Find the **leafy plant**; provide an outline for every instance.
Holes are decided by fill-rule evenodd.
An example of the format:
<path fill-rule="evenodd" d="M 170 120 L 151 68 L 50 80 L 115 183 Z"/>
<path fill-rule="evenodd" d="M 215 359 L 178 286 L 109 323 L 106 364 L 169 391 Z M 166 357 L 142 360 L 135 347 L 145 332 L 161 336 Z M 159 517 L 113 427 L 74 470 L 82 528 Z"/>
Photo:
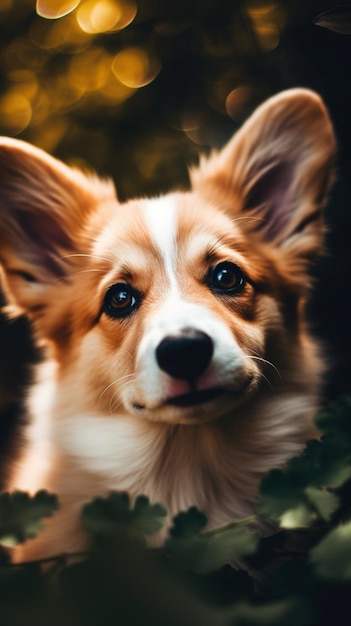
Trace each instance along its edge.
<path fill-rule="evenodd" d="M 28 539 L 32 538 L 41 530 L 42 526 L 41 520 L 46 517 L 51 516 L 58 507 L 58 501 L 56 496 L 48 493 L 43 489 L 31 497 L 27 493 L 16 491 L 12 494 L 4 493 L 0 495 L 0 545 L 8 547 L 13 546 Z"/>
<path fill-rule="evenodd" d="M 163 545 L 156 549 L 149 546 L 147 538 L 162 530 L 168 513 L 160 504 L 151 503 L 147 497 L 139 496 L 133 501 L 123 492 L 96 498 L 82 509 L 82 520 L 92 539 L 90 551 L 73 560 L 67 555 L 59 555 L 43 568 L 41 562 L 12 566 L 5 551 L 0 552 L 0 600 L 1 624 L 15 626 L 65 623 L 69 626 L 92 626 L 110 624 L 129 626 L 190 626 L 197 624 L 208 626 L 347 626 L 351 617 L 351 502 L 349 486 L 351 479 L 351 397 L 345 396 L 316 418 L 322 434 L 319 441 L 310 442 L 302 455 L 289 461 L 284 470 L 274 470 L 263 480 L 256 521 L 274 530 L 261 539 L 252 528 L 252 519 L 230 524 L 222 528 L 206 531 L 207 517 L 194 506 L 175 517 Z M 20 492 L 0 495 L 0 537 L 2 545 L 22 541 L 39 533 L 42 518 L 53 514 L 58 505 L 56 497 L 43 491 L 32 497 Z"/>
<path fill-rule="evenodd" d="M 166 541 L 164 547 L 166 552 L 171 555 L 184 570 L 191 569 L 197 572 L 205 574 L 218 570 L 226 563 L 237 563 L 242 556 L 254 553 L 258 544 L 258 535 L 235 523 L 229 527 L 223 528 L 216 532 L 203 533 L 207 520 L 206 516 L 194 506 L 187 511 L 179 514 L 173 519 L 173 526 L 170 531 L 170 536 Z"/>
<path fill-rule="evenodd" d="M 127 532 L 135 536 L 148 535 L 152 535 L 162 528 L 167 511 L 164 507 L 159 504 L 155 504 L 151 505 L 148 498 L 144 495 L 140 495 L 135 499 L 134 506 L 131 508 L 130 498 L 127 492 L 119 493 L 113 492 L 104 498 L 96 498 L 90 503 L 84 506 L 82 513 L 83 524 L 88 532 L 96 538 L 103 537 L 107 538 L 112 537 L 119 532 Z"/>

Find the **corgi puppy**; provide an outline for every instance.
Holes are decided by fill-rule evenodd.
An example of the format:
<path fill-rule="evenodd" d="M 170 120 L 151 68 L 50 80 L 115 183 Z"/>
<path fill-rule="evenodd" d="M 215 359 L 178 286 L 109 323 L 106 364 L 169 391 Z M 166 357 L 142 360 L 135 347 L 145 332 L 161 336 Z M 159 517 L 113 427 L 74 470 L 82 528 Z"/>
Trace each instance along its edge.
<path fill-rule="evenodd" d="M 283 466 L 287 459 L 302 450 L 307 439 L 315 435 L 313 417 L 317 409 L 323 366 L 319 347 L 306 328 L 304 305 L 310 288 L 309 265 L 322 250 L 323 226 L 322 208 L 331 182 L 335 143 L 331 122 L 319 96 L 306 89 L 291 89 L 277 95 L 259 107 L 222 150 L 205 158 L 190 172 L 191 190 L 153 198 L 138 198 L 120 204 L 111 181 L 69 167 L 24 141 L 7 138 L 0 139 L 0 253 L 4 286 L 9 302 L 30 317 L 39 340 L 47 345 L 48 361 L 40 366 L 27 399 L 29 421 L 25 442 L 13 466 L 8 488 L 34 492 L 43 487 L 58 495 L 61 507 L 38 536 L 19 547 L 16 560 L 29 560 L 81 549 L 87 540 L 79 518 L 82 505 L 96 496 L 115 490 L 144 495 L 167 506 L 170 517 L 194 504 L 208 515 L 208 529 L 252 515 L 261 479 L 271 468 Z"/>

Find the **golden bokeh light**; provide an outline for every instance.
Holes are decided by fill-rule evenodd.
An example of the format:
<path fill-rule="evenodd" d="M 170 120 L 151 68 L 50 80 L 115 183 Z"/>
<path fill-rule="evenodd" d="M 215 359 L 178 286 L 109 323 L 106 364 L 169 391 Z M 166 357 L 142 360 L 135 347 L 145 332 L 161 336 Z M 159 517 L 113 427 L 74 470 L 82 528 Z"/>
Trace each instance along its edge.
<path fill-rule="evenodd" d="M 194 110 L 189 109 L 183 112 L 181 119 L 181 129 L 191 141 L 197 145 L 205 145 L 206 141 L 204 129 L 205 127 L 205 122 L 203 114 Z"/>
<path fill-rule="evenodd" d="M 84 84 L 76 82 L 70 79 L 69 75 L 65 73 L 55 77 L 55 78 L 50 85 L 47 86 L 47 93 L 51 106 L 52 112 L 65 113 L 74 109 L 81 99 L 86 93 L 86 88 Z"/>
<path fill-rule="evenodd" d="M 225 108 L 228 115 L 234 120 L 236 120 L 246 114 L 247 110 L 250 105 L 254 100 L 256 93 L 254 88 L 250 85 L 241 85 L 230 91 L 226 98 L 225 103 Z"/>
<path fill-rule="evenodd" d="M 205 137 L 205 134 L 202 127 L 199 126 L 199 127 L 185 131 L 186 136 L 195 144 L 199 146 L 203 146 L 207 144 L 207 141 Z"/>
<path fill-rule="evenodd" d="M 61 18 L 70 13 L 80 4 L 80 0 L 37 0 L 36 5 L 36 11 L 39 16 L 48 19 L 56 19 Z"/>
<path fill-rule="evenodd" d="M 16 89 L 22 93 L 25 96 L 31 99 L 37 94 L 39 86 L 38 84 L 38 80 L 35 73 L 33 71 L 24 69 L 17 69 L 8 72 L 7 77 L 13 84 L 16 84 Z"/>
<path fill-rule="evenodd" d="M 69 133 L 70 127 L 68 120 L 61 115 L 42 124 L 36 128 L 36 144 L 43 149 L 49 152 L 54 152 L 57 146 L 67 133 Z"/>
<path fill-rule="evenodd" d="M 15 114 L 15 120 L 14 127 L 23 129 L 27 127 L 27 117 L 32 126 L 43 123 L 48 116 L 51 108 L 47 90 L 41 86 L 35 73 L 30 70 L 14 70 L 8 72 L 7 79 L 12 85 L 6 94 L 11 96 L 8 100 L 2 100 L 2 111 L 5 117 L 6 127 L 11 128 L 9 117 L 11 113 L 11 107 L 13 106 Z"/>
<path fill-rule="evenodd" d="M 187 133 L 188 132 L 193 131 L 199 128 L 200 124 L 199 116 L 196 112 L 189 110 L 187 110 L 182 114 L 180 127 L 183 131 Z"/>
<path fill-rule="evenodd" d="M 68 15 L 64 19 L 53 21 L 35 20 L 29 30 L 29 35 L 32 42 L 38 47 L 45 50 L 55 50 L 67 53 L 78 53 L 87 48 L 91 41 L 92 37 L 80 29 L 74 15 Z"/>
<path fill-rule="evenodd" d="M 51 100 L 48 93 L 41 89 L 41 90 L 37 92 L 31 103 L 32 105 L 32 111 L 31 126 L 41 126 L 50 116 L 52 111 Z"/>
<path fill-rule="evenodd" d="M 182 132 L 191 143 L 197 146 L 204 146 L 209 145 L 208 138 L 209 140 L 208 129 L 208 117 L 209 109 L 206 107 L 198 106 L 198 103 L 189 103 L 180 113 L 172 118 L 169 122 L 170 126 L 176 130 Z"/>
<path fill-rule="evenodd" d="M 93 34 L 115 32 L 124 28 L 130 24 L 135 18 L 137 11 L 136 4 L 131 0 L 85 0 L 79 8 L 76 15 L 77 22 L 82 31 L 89 34 Z"/>
<path fill-rule="evenodd" d="M 136 89 L 147 85 L 153 81 L 160 71 L 160 63 L 155 59 L 151 58 L 144 49 L 136 47 L 132 47 L 121 51 L 115 57 L 112 64 L 112 71 L 120 82 L 124 85 L 131 88 Z"/>
<path fill-rule="evenodd" d="M 280 33 L 285 23 L 285 15 L 281 6 L 274 2 L 261 2 L 258 0 L 253 0 L 248 3 L 246 9 L 256 35 L 256 37 L 261 48 L 265 52 L 269 52 L 273 50 L 278 46 L 280 39 Z"/>
<path fill-rule="evenodd" d="M 265 24 L 267 25 L 262 25 L 257 29 L 257 33 L 261 47 L 263 50 L 268 52 L 274 50 L 278 46 L 280 39 L 280 32 L 278 28 L 271 24 Z"/>
<path fill-rule="evenodd" d="M 99 94 L 106 104 L 111 104 L 115 105 L 123 102 L 136 92 L 134 91 L 136 90 L 121 83 L 114 74 L 111 67 L 110 68 L 109 75 L 104 85 L 100 88 Z"/>
<path fill-rule="evenodd" d="M 20 92 L 15 89 L 8 91 L 0 100 L 0 111 L 1 123 L 6 129 L 9 134 L 16 135 L 26 129 L 30 122 L 32 117 L 32 108 L 30 100 Z"/>
<path fill-rule="evenodd" d="M 66 78 L 68 84 L 72 89 L 81 91 L 81 94 L 101 89 L 105 84 L 108 78 L 111 64 L 111 57 L 102 48 L 94 47 L 78 55 L 73 57 L 70 63 Z"/>
<path fill-rule="evenodd" d="M 3 54 L 1 59 L 3 71 L 24 70 L 29 69 L 35 71 L 40 71 L 45 64 L 46 59 L 45 56 L 40 49 L 31 42 L 28 38 L 20 37 L 15 37 L 3 51 Z"/>

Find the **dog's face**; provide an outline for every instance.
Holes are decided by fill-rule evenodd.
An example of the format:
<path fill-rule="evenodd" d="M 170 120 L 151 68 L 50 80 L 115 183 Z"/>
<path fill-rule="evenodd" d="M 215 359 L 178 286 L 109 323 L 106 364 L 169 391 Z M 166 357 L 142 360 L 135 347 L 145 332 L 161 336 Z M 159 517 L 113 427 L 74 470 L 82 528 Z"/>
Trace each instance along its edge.
<path fill-rule="evenodd" d="M 120 205 L 110 184 L 68 168 L 37 149 L 15 140 L 3 139 L 0 144 L 0 252 L 8 293 L 33 319 L 39 332 L 53 343 L 60 374 L 76 410 L 92 410 L 118 416 L 127 413 L 141 420 L 192 424 L 217 419 L 268 386 L 271 372 L 280 369 L 281 376 L 296 376 L 302 339 L 301 305 L 308 286 L 308 265 L 320 251 L 323 229 L 320 211 L 330 180 L 330 166 L 334 151 L 333 131 L 323 105 L 316 95 L 304 90 L 290 90 L 270 100 L 257 111 L 219 154 L 213 155 L 192 173 L 192 191 L 150 199 L 139 199 Z"/>
<path fill-rule="evenodd" d="M 126 220 L 115 215 L 95 243 L 89 264 L 96 269 L 103 264 L 104 270 L 95 273 L 96 310 L 98 322 L 83 340 L 80 352 L 85 363 L 93 353 L 103 354 L 100 403 L 108 411 L 126 411 L 139 417 L 159 421 L 190 423 L 214 419 L 244 399 L 258 384 L 261 374 L 258 358 L 263 354 L 266 327 L 279 313 L 273 302 L 270 316 L 266 314 L 265 295 L 258 303 L 261 277 L 244 252 L 240 231 L 225 214 L 220 213 L 199 194 L 171 194 L 163 198 L 130 202 L 125 208 Z"/>

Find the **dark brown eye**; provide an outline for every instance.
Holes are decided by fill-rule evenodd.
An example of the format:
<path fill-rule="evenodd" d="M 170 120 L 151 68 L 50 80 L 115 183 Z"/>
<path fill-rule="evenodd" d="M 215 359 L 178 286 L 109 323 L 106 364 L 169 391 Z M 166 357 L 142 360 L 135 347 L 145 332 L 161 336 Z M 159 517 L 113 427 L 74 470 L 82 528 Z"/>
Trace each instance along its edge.
<path fill-rule="evenodd" d="M 232 295 L 239 293 L 245 286 L 246 282 L 246 278 L 238 266 L 228 261 L 229 262 L 223 262 L 212 268 L 210 270 L 207 281 L 208 285 L 214 292 Z"/>
<path fill-rule="evenodd" d="M 129 316 L 135 309 L 138 305 L 140 300 L 140 294 L 132 287 L 126 283 L 118 283 L 118 284 L 111 286 L 106 293 L 103 308 L 103 312 L 112 317 L 120 318 Z"/>

